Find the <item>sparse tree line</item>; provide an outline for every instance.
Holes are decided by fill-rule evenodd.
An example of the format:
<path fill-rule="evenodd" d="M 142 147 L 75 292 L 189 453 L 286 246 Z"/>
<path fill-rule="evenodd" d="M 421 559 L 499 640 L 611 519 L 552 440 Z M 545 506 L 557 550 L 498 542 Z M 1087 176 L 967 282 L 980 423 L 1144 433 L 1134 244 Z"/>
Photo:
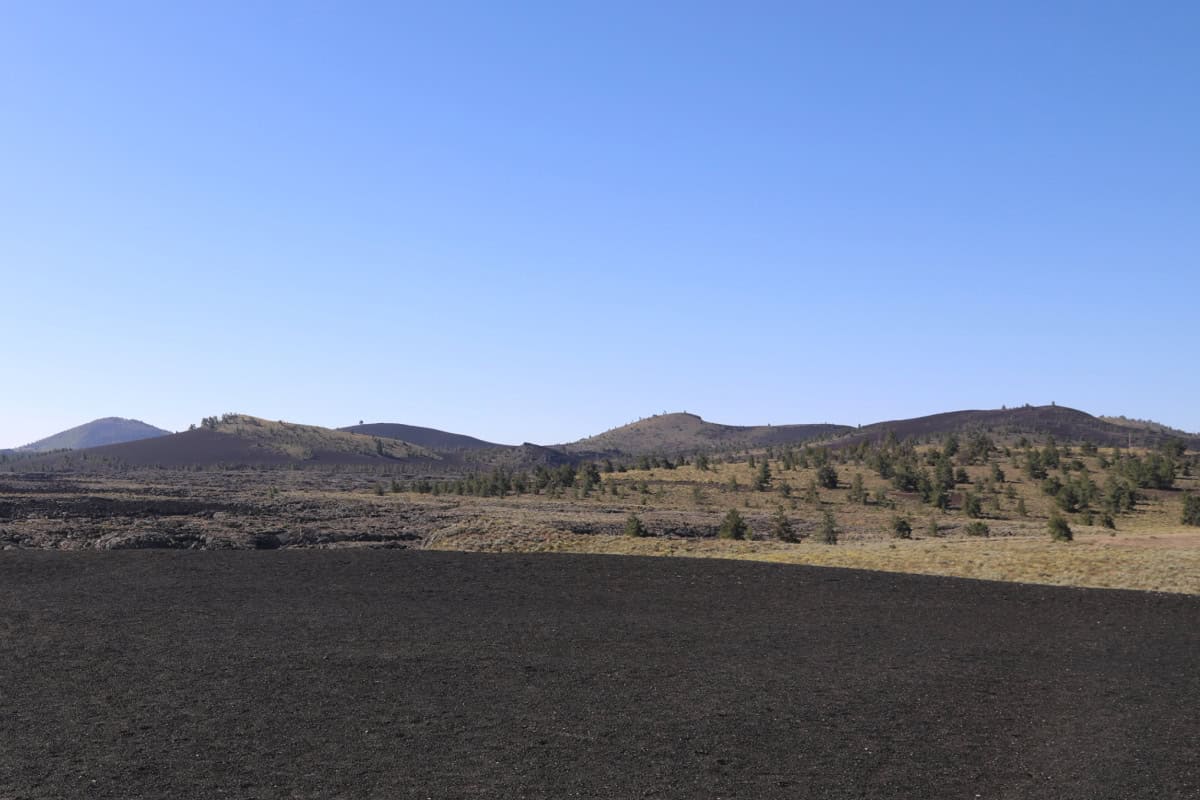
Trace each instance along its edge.
<path fill-rule="evenodd" d="M 1195 464 L 1178 440 L 1166 440 L 1158 450 L 1136 455 L 1114 447 L 1107 455 L 1093 444 L 1060 447 L 1051 436 L 1040 447 L 1022 436 L 1015 448 L 998 446 L 985 431 L 945 436 L 937 446 L 920 449 L 914 438 L 899 442 L 894 435 L 840 449 L 809 446 L 768 447 L 765 454 L 727 454 L 721 461 L 746 464 L 754 470 L 748 489 L 759 492 L 777 491 L 784 498 L 793 498 L 794 487 L 778 475 L 793 470 L 812 470 L 812 477 L 799 496 L 806 504 L 821 506 L 820 491 L 846 488 L 849 504 L 895 506 L 883 487 L 868 493 L 861 470 L 853 472 L 846 485 L 836 465 L 860 465 L 887 481 L 894 491 L 918 496 L 935 511 L 959 510 L 971 521 L 962 529 L 969 535 L 988 535 L 988 526 L 983 520 L 1001 515 L 1003 497 L 1012 503 L 1007 507 L 1019 517 L 1029 516 L 1025 497 L 1020 497 L 1001 464 L 1001 455 L 1019 471 L 1020 478 L 1054 500 L 1050 532 L 1060 539 L 1068 515 L 1082 515 L 1083 524 L 1114 528 L 1117 516 L 1134 511 L 1146 490 L 1173 489 L 1177 475 L 1190 476 Z M 623 489 L 644 495 L 653 493 L 646 481 L 620 482 L 602 480 L 604 475 L 631 470 L 674 469 L 691 463 L 700 472 L 719 468 L 709 453 L 698 452 L 689 457 L 640 456 L 630 465 L 611 461 L 536 468 L 533 473 L 512 473 L 501 469 L 456 480 L 436 482 L 424 479 L 410 483 L 407 489 L 426 493 L 495 496 L 507 494 L 574 492 L 580 498 L 597 491 L 620 496 Z M 1200 502 L 1186 496 L 1184 523 L 1200 525 Z M 899 516 L 893 521 L 893 534 L 900 538 L 912 536 L 912 524 Z M 701 484 L 692 485 L 692 499 L 698 507 L 709 502 Z M 733 473 L 723 489 L 736 492 L 744 489 Z M 736 519 L 720 528 L 737 539 Z M 1099 475 L 1081 459 L 1090 456 L 1101 466 Z M 788 526 L 780 523 L 780 540 L 789 541 Z M 988 467 L 984 475 L 978 475 L 978 467 Z M 974 477 L 966 467 L 977 468 Z"/>

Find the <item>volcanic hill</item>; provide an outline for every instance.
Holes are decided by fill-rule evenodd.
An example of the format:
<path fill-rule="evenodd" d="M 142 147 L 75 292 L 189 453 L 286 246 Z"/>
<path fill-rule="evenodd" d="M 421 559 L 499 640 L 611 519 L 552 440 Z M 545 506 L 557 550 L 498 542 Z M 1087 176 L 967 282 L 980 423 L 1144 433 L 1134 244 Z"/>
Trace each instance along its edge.
<path fill-rule="evenodd" d="M 607 453 L 629 455 L 655 454 L 670 455 L 719 450 L 744 449 L 802 443 L 831 438 L 854 431 L 850 426 L 827 424 L 808 424 L 737 426 L 707 422 L 697 415 L 689 413 L 670 413 L 649 417 L 557 448 L 570 453 Z"/>
<path fill-rule="evenodd" d="M 170 435 L 170 431 L 161 429 L 138 420 L 115 417 L 107 417 L 92 421 L 58 433 L 16 449 L 25 452 L 45 452 L 68 449 L 76 450 L 106 445 L 123 443 Z"/>

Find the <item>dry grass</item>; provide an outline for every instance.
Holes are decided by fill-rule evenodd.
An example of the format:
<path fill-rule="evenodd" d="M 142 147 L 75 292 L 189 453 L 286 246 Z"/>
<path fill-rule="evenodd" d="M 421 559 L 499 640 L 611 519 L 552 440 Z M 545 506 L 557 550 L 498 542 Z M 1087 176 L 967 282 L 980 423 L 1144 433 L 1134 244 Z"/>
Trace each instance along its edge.
<path fill-rule="evenodd" d="M 612 535 L 589 535 L 555 531 L 507 531 L 508 535 L 495 531 L 482 538 L 478 529 L 467 527 L 447 531 L 429 545 L 434 549 L 540 552 L 563 552 L 741 559 L 1068 586 L 1131 589 L 1200 594 L 1200 542 L 1184 534 L 1173 547 L 1168 536 L 1148 546 L 1137 537 L 1084 536 L 1067 545 L 1024 536 L 999 539 L 920 539 L 908 541 L 861 541 L 831 546 L 808 542 L 789 544 L 770 541 L 726 541 L 714 539 L 659 538 L 635 539 Z"/>
<path fill-rule="evenodd" d="M 1136 512 L 1117 517 L 1117 532 L 1084 524 L 1083 514 L 1070 519 L 1077 539 L 1068 545 L 1049 541 L 1045 524 L 1055 505 L 1036 483 L 1023 477 L 1016 463 L 1001 462 L 1007 481 L 985 497 L 985 520 L 992 535 L 983 539 L 961 535 L 968 520 L 961 512 L 937 513 L 914 496 L 898 493 L 865 466 L 838 465 L 841 483 L 837 490 L 820 489 L 817 505 L 803 499 L 816 469 L 784 471 L 772 461 L 773 487 L 765 493 L 750 488 L 756 471 L 746 463 L 721 463 L 704 472 L 692 466 L 605 474 L 603 490 L 585 498 L 532 496 L 499 499 L 453 498 L 467 518 L 433 538 L 429 546 L 441 549 L 602 553 L 745 559 L 1058 585 L 1131 589 L 1200 594 L 1200 535 L 1178 524 L 1182 493 L 1147 491 Z M 625 515 L 636 512 L 653 533 L 691 529 L 711 533 L 727 508 L 738 507 L 756 535 L 754 541 L 723 541 L 705 536 L 660 535 L 645 539 L 629 539 L 620 534 Z M 825 510 L 833 511 L 842 534 L 841 543 L 833 547 L 809 541 L 791 544 L 769 540 L 769 515 L 781 506 L 801 534 L 812 534 Z M 887 505 L 849 503 L 847 488 L 856 472 L 862 475 L 866 492 L 887 491 Z M 889 537 L 891 519 L 898 515 L 909 519 L 917 538 L 902 541 Z M 974 492 L 989 481 L 991 466 L 967 466 Z M 1103 479 L 1097 458 L 1083 458 L 1096 480 Z M 1179 479 L 1180 488 L 1194 491 L 1200 484 L 1195 477 Z M 941 535 L 935 539 L 925 533 L 931 519 L 938 523 Z M 1024 500 L 1027 516 L 1017 514 L 1017 500 Z M 426 502 L 420 496 L 406 495 L 403 502 Z M 778 490 L 784 482 L 792 488 L 788 497 Z"/>

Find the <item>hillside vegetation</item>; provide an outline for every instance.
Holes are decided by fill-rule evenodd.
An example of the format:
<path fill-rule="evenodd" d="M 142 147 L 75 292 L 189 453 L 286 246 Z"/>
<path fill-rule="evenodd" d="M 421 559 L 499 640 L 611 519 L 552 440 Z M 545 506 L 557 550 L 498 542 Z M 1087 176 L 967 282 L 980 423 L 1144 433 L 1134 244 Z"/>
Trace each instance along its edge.
<path fill-rule="evenodd" d="M 243 414 L 226 414 L 220 417 L 208 417 L 202 423 L 202 427 L 219 434 L 231 435 L 300 461 L 309 460 L 325 455 L 351 455 L 383 459 L 438 458 L 432 451 L 411 443 L 392 438 L 368 435 L 310 425 L 268 420 Z"/>
<path fill-rule="evenodd" d="M 755 448 L 800 443 L 831 438 L 855 430 L 849 426 L 828 424 L 807 424 L 736 426 L 707 422 L 697 415 L 688 413 L 669 413 L 650 417 L 559 447 L 570 453 L 603 453 L 633 455 L 673 455 Z"/>
<path fill-rule="evenodd" d="M 1079 410 L 1058 405 L 1027 406 L 986 410 L 963 410 L 907 419 L 881 422 L 864 426 L 847 439 L 847 443 L 856 444 L 862 441 L 877 441 L 891 434 L 898 439 L 938 437 L 953 433 L 961 435 L 977 431 L 1000 437 L 1024 435 L 1051 436 L 1066 442 L 1090 442 L 1095 445 L 1153 447 L 1172 437 L 1182 439 L 1191 448 L 1200 450 L 1200 436 L 1171 429 L 1161 425 L 1128 421 L 1119 424 L 1110 418 L 1100 418 Z"/>

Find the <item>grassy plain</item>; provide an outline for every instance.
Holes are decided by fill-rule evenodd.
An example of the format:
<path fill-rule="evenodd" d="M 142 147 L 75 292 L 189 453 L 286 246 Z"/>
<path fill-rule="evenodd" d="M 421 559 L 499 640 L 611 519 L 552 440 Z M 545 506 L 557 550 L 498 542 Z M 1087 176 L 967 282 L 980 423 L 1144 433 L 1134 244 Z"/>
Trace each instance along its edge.
<path fill-rule="evenodd" d="M 897 492 L 865 466 L 839 465 L 839 488 L 817 490 L 816 502 L 807 497 L 816 469 L 784 470 L 779 461 L 769 461 L 773 478 L 767 492 L 751 488 L 758 470 L 747 463 L 715 463 L 706 471 L 689 465 L 670 469 L 636 469 L 604 475 L 601 487 L 584 497 L 568 492 L 557 498 L 534 495 L 502 498 L 440 497 L 406 494 L 398 501 L 408 503 L 450 500 L 474 520 L 440 532 L 425 543 L 428 548 L 454 550 L 579 552 L 745 559 L 1058 585 L 1135 589 L 1200 594 L 1200 531 L 1180 523 L 1183 492 L 1200 489 L 1196 477 L 1180 477 L 1175 490 L 1145 490 L 1135 510 L 1115 517 L 1116 529 L 1101 527 L 1101 512 L 1067 514 L 1076 539 L 1069 543 L 1051 542 L 1046 525 L 1056 503 L 1009 460 L 998 462 L 1005 473 L 1005 483 L 990 485 L 991 465 L 965 467 L 972 483 L 959 486 L 949 511 L 934 510 L 914 494 Z M 969 519 L 957 506 L 967 489 L 981 493 L 986 537 L 966 535 Z M 747 540 L 722 540 L 713 536 L 724 512 L 736 507 L 751 527 Z M 832 511 L 840 534 L 838 545 L 818 544 L 813 536 L 825 511 Z M 771 531 L 780 508 L 802 540 L 795 544 L 776 540 Z M 623 524 L 627 514 L 637 514 L 652 535 L 646 539 L 623 536 Z M 896 516 L 907 518 L 913 530 L 912 539 L 894 538 L 890 532 Z M 849 485 L 856 473 L 861 475 L 868 502 L 851 502 Z M 1102 472 L 1098 457 L 1081 459 L 1092 473 Z"/>
<path fill-rule="evenodd" d="M 1181 524 L 1183 497 L 1200 489 L 1195 469 L 1179 470 L 1172 490 L 1143 489 L 1135 507 L 1114 516 L 1115 529 L 1105 528 L 1099 504 L 1067 515 L 1075 541 L 1051 542 L 1046 526 L 1056 501 L 1023 471 L 1018 452 L 1001 450 L 988 464 L 963 466 L 968 482 L 956 485 L 948 510 L 935 510 L 916 493 L 900 492 L 864 463 L 837 463 L 838 487 L 812 490 L 815 467 L 785 469 L 781 458 L 770 459 L 771 484 L 762 491 L 752 487 L 759 471 L 744 455 L 729 461 L 713 459 L 708 470 L 692 465 L 601 472 L 599 484 L 586 493 L 575 487 L 487 497 L 455 492 L 452 476 L 429 476 L 437 492 L 415 492 L 412 479 L 349 466 L 325 471 L 280 468 L 184 470 L 150 469 L 110 475 L 12 476 L 0 481 L 0 548 L 99 549 L 158 547 L 205 549 L 265 547 L 306 548 L 398 547 L 464 551 L 603 553 L 756 560 L 1061 585 L 1135 589 L 1200 594 L 1200 529 Z M 729 541 L 716 537 L 721 518 L 735 508 L 749 525 L 749 538 Z M 1100 457 L 1064 448 L 1064 462 L 1078 462 L 1094 482 L 1102 485 L 1107 475 Z M 826 513 L 832 513 L 839 535 L 836 546 L 819 543 L 816 534 Z M 623 535 L 629 515 L 636 514 L 650 535 L 642 539 Z M 782 513 L 800 541 L 779 541 L 773 533 Z M 962 507 L 968 490 L 980 497 L 980 518 L 968 518 Z M 260 427 L 281 443 L 293 432 L 265 421 Z M 909 521 L 911 539 L 891 535 L 896 517 Z M 854 501 L 850 486 L 860 474 L 866 502 Z M 987 525 L 987 536 L 969 535 L 971 523 Z M 376 446 L 370 437 L 352 437 L 354 445 Z M 1005 473 L 1003 483 L 996 480 L 995 466 Z M 1084 474 L 1076 467 L 1064 479 Z"/>

